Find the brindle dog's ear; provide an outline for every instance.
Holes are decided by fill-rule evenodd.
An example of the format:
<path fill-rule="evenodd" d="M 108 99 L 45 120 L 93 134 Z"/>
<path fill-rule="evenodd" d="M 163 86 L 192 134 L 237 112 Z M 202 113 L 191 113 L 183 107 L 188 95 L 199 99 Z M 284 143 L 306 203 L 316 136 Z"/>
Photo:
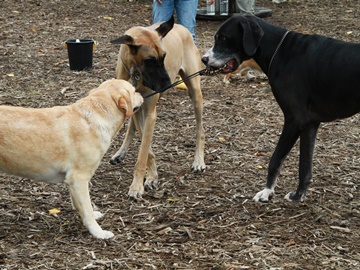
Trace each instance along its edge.
<path fill-rule="evenodd" d="M 134 45 L 134 40 L 131 36 L 127 35 L 124 35 L 119 38 L 111 41 L 109 41 L 113 44 L 124 44 L 128 45 L 130 49 L 132 54 L 137 54 L 138 50 L 140 46 Z"/>
<path fill-rule="evenodd" d="M 241 20 L 240 22 L 241 26 L 243 29 L 243 45 L 245 52 L 248 56 L 253 56 L 255 53 L 259 45 L 261 38 L 263 37 L 264 33 L 262 29 L 258 23 L 254 20 L 248 19 L 248 18 L 245 20 Z"/>
<path fill-rule="evenodd" d="M 169 31 L 173 28 L 174 22 L 174 16 L 172 16 L 169 20 L 161 24 L 160 25 L 159 27 L 155 29 L 161 37 L 164 38 Z"/>

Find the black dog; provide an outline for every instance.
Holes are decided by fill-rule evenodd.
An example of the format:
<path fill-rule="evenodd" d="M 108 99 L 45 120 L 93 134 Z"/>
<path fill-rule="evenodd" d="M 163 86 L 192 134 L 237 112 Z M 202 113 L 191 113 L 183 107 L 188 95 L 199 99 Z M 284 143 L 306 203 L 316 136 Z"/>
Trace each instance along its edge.
<path fill-rule="evenodd" d="M 318 128 L 321 122 L 328 122 L 336 119 L 350 117 L 360 111 L 360 44 L 349 43 L 317 35 L 305 35 L 276 26 L 254 16 L 235 16 L 228 19 L 219 29 L 215 35 L 215 45 L 202 57 L 202 61 L 209 67 L 216 69 L 222 67 L 224 73 L 233 72 L 243 61 L 252 58 L 256 61 L 268 77 L 274 95 L 284 114 L 284 124 L 281 136 L 269 164 L 266 188 L 255 195 L 254 201 L 268 201 L 269 197 L 273 196 L 277 177 L 283 162 L 296 141 L 300 136 L 299 184 L 297 190 L 286 195 L 286 199 L 294 201 L 304 201 L 308 185 L 312 182 L 312 162 L 316 136 Z"/>

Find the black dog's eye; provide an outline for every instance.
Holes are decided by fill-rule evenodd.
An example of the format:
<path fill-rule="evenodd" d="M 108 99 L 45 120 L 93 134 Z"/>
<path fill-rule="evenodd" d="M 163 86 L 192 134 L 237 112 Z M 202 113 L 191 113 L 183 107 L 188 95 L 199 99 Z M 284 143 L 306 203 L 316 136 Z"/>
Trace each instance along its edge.
<path fill-rule="evenodd" d="M 220 41 L 224 42 L 228 40 L 227 39 L 225 36 L 220 36 L 218 37 L 219 41 Z"/>

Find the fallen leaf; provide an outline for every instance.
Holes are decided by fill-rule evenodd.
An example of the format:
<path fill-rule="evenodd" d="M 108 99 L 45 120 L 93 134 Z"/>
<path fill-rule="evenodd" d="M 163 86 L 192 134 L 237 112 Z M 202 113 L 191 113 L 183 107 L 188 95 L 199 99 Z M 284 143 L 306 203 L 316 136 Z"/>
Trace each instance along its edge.
<path fill-rule="evenodd" d="M 60 210 L 56 208 L 51 209 L 49 210 L 49 214 L 54 215 L 58 214 L 59 212 L 60 214 Z"/>
<path fill-rule="evenodd" d="M 296 245 L 296 242 L 293 240 L 291 240 L 288 244 L 288 246 L 291 246 Z"/>
<path fill-rule="evenodd" d="M 180 83 L 179 85 L 175 86 L 176 89 L 187 90 L 187 88 L 185 84 L 186 83 Z"/>
<path fill-rule="evenodd" d="M 162 235 L 167 233 L 173 230 L 172 229 L 171 227 L 166 227 L 166 228 L 157 232 L 157 234 Z"/>
<path fill-rule="evenodd" d="M 9 77 L 13 77 L 16 76 L 12 73 L 8 73 L 10 74 L 7 74 L 5 75 Z"/>
<path fill-rule="evenodd" d="M 104 16 L 103 19 L 111 21 L 113 20 L 113 18 L 109 16 Z"/>

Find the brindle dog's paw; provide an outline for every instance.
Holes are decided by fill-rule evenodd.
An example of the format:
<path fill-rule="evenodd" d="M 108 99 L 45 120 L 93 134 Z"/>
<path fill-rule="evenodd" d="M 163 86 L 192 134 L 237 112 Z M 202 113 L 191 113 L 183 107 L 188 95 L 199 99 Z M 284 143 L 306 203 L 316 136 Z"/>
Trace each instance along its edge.
<path fill-rule="evenodd" d="M 193 164 L 191 168 L 191 172 L 196 173 L 201 173 L 205 171 L 206 169 L 206 165 L 204 164 L 197 165 Z"/>
<path fill-rule="evenodd" d="M 120 154 L 121 155 L 113 155 L 115 156 L 111 157 L 110 161 L 110 164 L 115 165 L 121 163 L 125 158 L 125 153 L 124 155 Z"/>
<path fill-rule="evenodd" d="M 144 188 L 143 186 L 136 188 L 135 188 L 131 186 L 128 193 L 128 198 L 133 199 L 138 199 L 142 198 L 142 196 L 144 193 Z"/>
<path fill-rule="evenodd" d="M 144 184 L 145 191 L 156 190 L 158 187 L 158 180 L 156 179 L 151 179 L 147 178 Z"/>

